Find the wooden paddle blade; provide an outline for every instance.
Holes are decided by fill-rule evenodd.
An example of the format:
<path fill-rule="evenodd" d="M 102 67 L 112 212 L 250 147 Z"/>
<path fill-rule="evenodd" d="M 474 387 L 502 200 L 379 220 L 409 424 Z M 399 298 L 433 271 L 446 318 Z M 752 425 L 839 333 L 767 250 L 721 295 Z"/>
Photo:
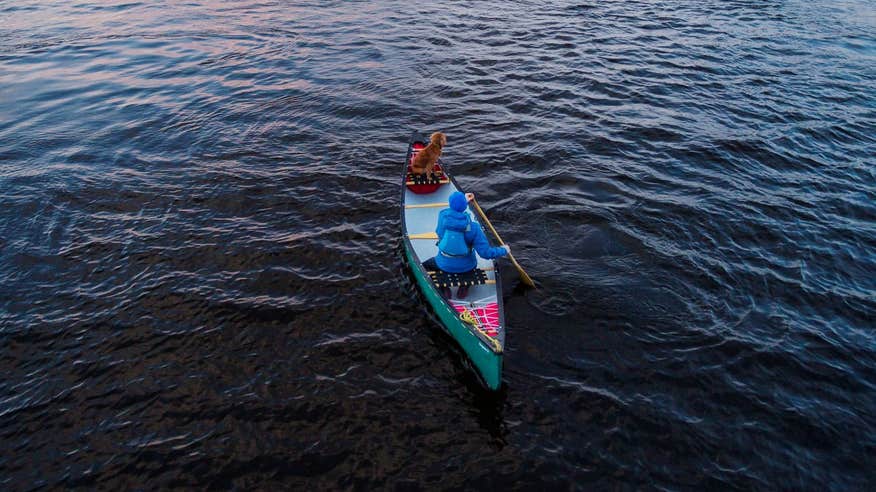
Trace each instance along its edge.
<path fill-rule="evenodd" d="M 520 275 L 521 281 L 528 286 L 534 288 L 536 287 L 535 283 L 527 273 L 519 264 L 513 256 L 509 252 L 509 258 L 518 271 Z"/>

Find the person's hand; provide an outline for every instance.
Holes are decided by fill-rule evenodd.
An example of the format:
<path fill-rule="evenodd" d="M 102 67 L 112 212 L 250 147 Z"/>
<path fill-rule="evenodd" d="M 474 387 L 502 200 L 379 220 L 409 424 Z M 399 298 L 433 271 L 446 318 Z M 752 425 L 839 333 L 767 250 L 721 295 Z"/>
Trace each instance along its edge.
<path fill-rule="evenodd" d="M 511 254 L 511 248 L 509 245 L 505 244 L 501 246 L 505 251 L 507 256 Z"/>
<path fill-rule="evenodd" d="M 467 202 L 472 202 L 474 199 L 474 194 L 472 193 L 466 193 L 465 196 Z"/>

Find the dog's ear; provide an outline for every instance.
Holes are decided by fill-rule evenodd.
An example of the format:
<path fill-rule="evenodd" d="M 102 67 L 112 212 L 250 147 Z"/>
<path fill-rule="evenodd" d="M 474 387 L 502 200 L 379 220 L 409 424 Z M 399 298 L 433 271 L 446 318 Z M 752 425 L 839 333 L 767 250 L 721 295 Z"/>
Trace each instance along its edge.
<path fill-rule="evenodd" d="M 446 144 L 447 139 L 445 134 L 441 132 L 436 132 L 432 134 L 430 139 L 432 143 L 434 143 L 443 148 Z"/>

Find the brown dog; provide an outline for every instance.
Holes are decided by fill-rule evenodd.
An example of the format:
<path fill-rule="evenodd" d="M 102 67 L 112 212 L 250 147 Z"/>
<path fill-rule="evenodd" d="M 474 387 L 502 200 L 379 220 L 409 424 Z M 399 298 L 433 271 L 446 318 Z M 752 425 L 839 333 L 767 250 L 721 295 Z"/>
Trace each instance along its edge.
<path fill-rule="evenodd" d="M 429 145 L 422 149 L 413 160 L 411 165 L 412 173 L 420 175 L 425 174 L 431 175 L 440 155 L 447 141 L 445 133 L 436 132 L 431 135 Z"/>

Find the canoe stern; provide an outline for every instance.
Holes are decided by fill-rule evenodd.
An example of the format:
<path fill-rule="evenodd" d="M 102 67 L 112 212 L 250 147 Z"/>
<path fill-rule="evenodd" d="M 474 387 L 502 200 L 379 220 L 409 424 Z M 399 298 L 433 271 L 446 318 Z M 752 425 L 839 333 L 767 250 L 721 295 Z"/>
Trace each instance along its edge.
<path fill-rule="evenodd" d="M 503 356 L 501 351 L 494 351 L 467 325 L 459 319 L 458 313 L 449 306 L 431 282 L 414 257 L 409 242 L 405 241 L 405 255 L 418 284 L 425 297 L 440 320 L 442 325 L 459 344 L 473 364 L 487 387 L 492 390 L 498 390 L 501 385 L 501 377 Z"/>

